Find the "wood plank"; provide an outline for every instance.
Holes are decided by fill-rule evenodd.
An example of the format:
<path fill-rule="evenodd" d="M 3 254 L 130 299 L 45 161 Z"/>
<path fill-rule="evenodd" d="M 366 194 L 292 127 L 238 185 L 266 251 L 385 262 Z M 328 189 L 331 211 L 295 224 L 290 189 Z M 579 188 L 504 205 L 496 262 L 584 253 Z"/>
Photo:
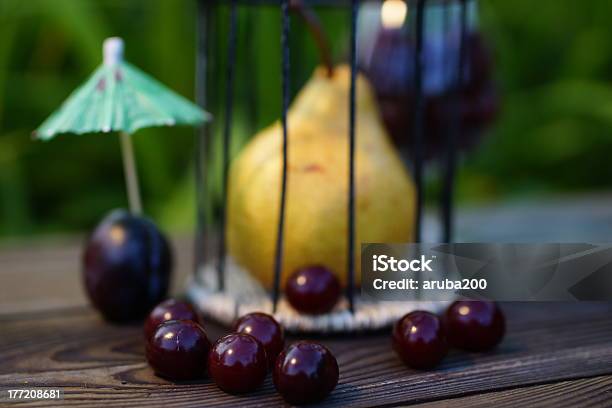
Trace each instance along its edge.
<path fill-rule="evenodd" d="M 67 400 L 59 402 L 57 406 L 135 406 L 140 405 L 165 406 L 284 406 L 269 378 L 259 392 L 240 397 L 223 394 L 208 380 L 195 383 L 174 384 L 154 376 L 144 361 L 141 328 L 137 326 L 116 326 L 105 323 L 88 306 L 81 287 L 79 270 L 80 240 L 52 244 L 35 244 L 0 249 L 0 390 L 18 386 L 38 386 L 63 387 Z M 337 355 L 341 371 L 340 385 L 324 404 L 328 406 L 363 406 L 426 403 L 481 403 L 488 406 L 488 398 L 513 407 L 512 398 L 537 403 L 538 387 L 543 387 L 541 404 L 562 402 L 567 399 L 549 397 L 548 387 L 559 392 L 568 389 L 567 400 L 582 404 L 591 390 L 591 403 L 609 395 L 609 382 L 599 384 L 585 378 L 612 373 L 612 303 L 527 303 L 504 304 L 508 317 L 508 336 L 499 349 L 492 353 L 480 354 L 452 352 L 438 369 L 424 372 L 407 369 L 391 351 L 388 333 L 319 338 Z M 174 239 L 178 265 L 173 287 L 179 292 L 191 268 L 191 238 Z M 213 339 L 224 333 L 225 329 L 209 322 L 206 327 Z M 41 406 L 49 403 L 33 402 L 30 406 Z M 568 387 L 554 388 L 560 381 Z"/>
<path fill-rule="evenodd" d="M 81 255 L 84 238 L 74 237 L 59 237 L 51 241 L 45 240 L 9 245 L 5 244 L 0 247 L 0 314 L 40 311 L 58 308 L 84 306 L 89 304 L 82 286 L 81 267 Z M 187 235 L 172 238 L 171 243 L 174 250 L 175 266 L 171 289 L 173 294 L 182 293 L 187 278 L 192 270 L 193 239 Z"/>
<path fill-rule="evenodd" d="M 536 408 L 541 407 L 569 408 L 578 407 L 610 407 L 612 399 L 612 376 L 597 377 L 570 381 L 563 381 L 551 384 L 546 384 L 512 389 L 438 401 L 429 403 L 419 404 L 414 407 L 421 408 L 443 408 L 447 407 L 458 408 L 488 408 L 492 406 L 499 408 L 514 408 L 520 406 Z"/>
<path fill-rule="evenodd" d="M 452 352 L 438 369 L 422 372 L 409 369 L 402 365 L 390 349 L 388 333 L 340 338 L 320 338 L 337 356 L 341 370 L 341 379 L 338 388 L 324 403 L 328 406 L 366 406 L 434 401 L 494 390 L 499 390 L 612 373 L 612 314 L 610 304 L 561 304 L 505 304 L 509 323 L 508 337 L 497 351 L 483 354 Z M 0 338 L 0 388 L 37 385 L 64 388 L 67 399 L 61 405 L 90 406 L 135 406 L 139 404 L 181 406 L 275 406 L 283 404 L 268 379 L 259 392 L 240 397 L 223 394 L 209 380 L 187 384 L 174 384 L 154 376 L 144 360 L 141 326 L 116 326 L 105 323 L 89 308 L 70 308 L 57 312 L 24 313 L 0 316 L 3 334 Z M 216 338 L 225 330 L 209 322 L 207 327 L 211 337 Z"/>

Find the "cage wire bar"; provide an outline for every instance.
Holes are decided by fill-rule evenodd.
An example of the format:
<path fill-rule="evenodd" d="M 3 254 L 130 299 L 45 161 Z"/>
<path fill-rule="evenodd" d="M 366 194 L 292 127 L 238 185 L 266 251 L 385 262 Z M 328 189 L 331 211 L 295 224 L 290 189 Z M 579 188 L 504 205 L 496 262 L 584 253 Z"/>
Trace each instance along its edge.
<path fill-rule="evenodd" d="M 282 0 L 281 7 L 281 39 L 282 59 L 281 63 L 282 77 L 282 112 L 281 116 L 282 124 L 282 172 L 279 211 L 279 217 L 276 246 L 274 269 L 273 300 L 273 312 L 275 313 L 277 308 L 280 292 L 280 284 L 282 268 L 284 241 L 285 212 L 287 183 L 288 141 L 287 113 L 289 101 L 290 83 L 290 54 L 289 41 L 290 29 L 289 0 Z"/>
<path fill-rule="evenodd" d="M 424 135 L 424 129 L 423 125 L 425 111 L 422 82 L 423 74 L 423 54 L 424 20 L 425 5 L 426 0 L 416 0 L 415 35 L 414 70 L 414 75 L 413 79 L 415 94 L 415 99 L 413 113 L 413 125 L 414 153 L 413 174 L 416 186 L 415 227 L 415 234 L 414 241 L 419 244 L 422 239 L 422 219 L 423 197 Z"/>
<path fill-rule="evenodd" d="M 290 95 L 290 10 L 293 0 L 229 0 L 229 29 L 227 45 L 227 58 L 223 137 L 222 175 L 223 201 L 217 258 L 217 290 L 225 291 L 225 259 L 226 255 L 225 234 L 227 218 L 227 189 L 236 65 L 237 39 L 237 6 L 280 6 L 281 22 L 282 105 L 281 109 L 282 135 L 282 172 L 279 216 L 274 265 L 274 280 L 272 298 L 274 312 L 279 299 L 284 243 L 285 210 L 287 185 L 288 137 L 287 113 Z M 423 55 L 423 45 L 425 30 L 425 6 L 430 3 L 442 4 L 446 11 L 455 4 L 460 4 L 459 28 L 460 32 L 459 51 L 455 83 L 451 91 L 454 95 L 451 108 L 455 114 L 458 110 L 464 72 L 467 31 L 467 0 L 405 0 L 415 11 L 415 44 L 413 81 L 415 103 L 413 111 L 413 141 L 414 157 L 413 170 L 417 193 L 416 200 L 415 243 L 422 240 L 424 153 L 425 124 L 424 120 L 425 112 L 423 85 L 424 62 Z M 301 0 L 304 6 L 325 6 L 350 8 L 350 54 L 349 137 L 348 200 L 347 217 L 348 224 L 347 243 L 347 287 L 346 294 L 350 311 L 354 313 L 355 277 L 355 228 L 355 110 L 357 63 L 357 26 L 359 5 L 370 0 Z M 196 215 L 197 229 L 195 241 L 195 277 L 197 282 L 198 269 L 206 263 L 207 221 L 205 214 L 205 202 L 207 198 L 204 188 L 206 180 L 205 163 L 210 145 L 207 140 L 211 132 L 205 128 L 196 134 Z M 204 108 L 207 103 L 207 81 L 212 31 L 211 26 L 212 10 L 220 4 L 228 5 L 227 1 L 213 0 L 198 0 L 196 48 L 196 102 Z M 461 118 L 457 115 L 454 126 L 450 125 L 446 136 L 446 151 L 443 173 L 443 193 L 441 198 L 443 234 L 444 242 L 451 242 L 453 217 L 452 211 L 456 161 L 456 136 L 460 130 Z"/>
<path fill-rule="evenodd" d="M 354 311 L 354 271 L 355 267 L 354 263 L 355 239 L 355 109 L 356 87 L 357 57 L 357 40 L 356 36 L 358 9 L 358 0 L 352 0 L 351 4 L 350 33 L 350 66 L 351 70 L 350 79 L 349 110 L 349 167 L 348 178 L 349 182 L 348 197 L 348 218 L 347 222 L 348 226 L 347 247 L 347 283 L 346 294 L 349 304 L 349 309 L 352 314 Z"/>
<path fill-rule="evenodd" d="M 446 145 L 443 152 L 444 156 L 440 163 L 445 178 L 454 172 L 454 162 L 455 158 L 452 150 L 455 148 L 456 137 L 453 133 L 452 120 L 451 120 L 443 126 Z M 452 186 L 449 186 L 446 179 L 444 179 L 441 194 L 439 198 L 440 214 L 443 224 L 443 242 L 449 242 L 447 238 L 451 233 L 452 226 L 446 217 L 451 215 L 452 210 L 446 207 L 453 201 L 449 194 L 452 194 Z M 448 36 L 451 30 L 451 26 L 450 19 L 451 15 L 449 5 L 454 0 L 444 0 L 444 7 L 442 15 L 442 30 L 443 35 Z M 444 96 L 448 99 L 455 97 L 454 90 L 445 90 Z M 451 61 L 446 52 L 443 57 L 443 65 L 448 66 Z M 453 111 L 448 108 L 444 111 L 453 115 Z"/>
<path fill-rule="evenodd" d="M 450 118 L 449 123 L 446 127 L 446 140 L 443 185 L 441 199 L 443 230 L 442 241 L 448 243 L 452 242 L 453 236 L 453 219 L 455 176 L 457 163 L 457 138 L 462 129 L 462 119 L 459 113 L 461 108 L 461 94 L 463 86 L 465 62 L 465 58 L 467 51 L 467 6 L 468 0 L 457 0 L 460 6 L 459 13 L 459 37 L 458 54 L 456 70 L 456 76 L 454 79 L 454 85 L 450 91 L 450 106 L 446 108 L 450 110 Z M 449 4 L 453 3 L 447 0 L 444 5 L 445 31 L 448 29 L 448 24 Z"/>
<path fill-rule="evenodd" d="M 223 137 L 222 174 L 222 191 L 223 203 L 221 211 L 221 227 L 219 232 L 218 259 L 218 291 L 224 291 L 225 287 L 226 247 L 227 202 L 228 179 L 231 136 L 232 129 L 233 111 L 234 82 L 236 62 L 237 24 L 237 0 L 230 0 L 230 10 L 229 33 L 227 49 L 226 88 L 225 103 L 226 101 Z"/>
<path fill-rule="evenodd" d="M 196 220 L 196 229 L 194 243 L 194 279 L 201 284 L 200 275 L 196 272 L 206 259 L 207 237 L 206 224 L 206 213 L 204 204 L 206 200 L 204 187 L 207 182 L 205 167 L 207 155 L 207 134 L 209 127 L 205 124 L 195 130 L 194 151 L 195 174 Z M 208 74 L 208 60 L 207 51 L 209 47 L 210 36 L 209 34 L 210 8 L 205 6 L 204 1 L 198 1 L 197 5 L 196 42 L 195 93 L 196 102 L 203 110 L 207 104 L 206 79 Z"/>

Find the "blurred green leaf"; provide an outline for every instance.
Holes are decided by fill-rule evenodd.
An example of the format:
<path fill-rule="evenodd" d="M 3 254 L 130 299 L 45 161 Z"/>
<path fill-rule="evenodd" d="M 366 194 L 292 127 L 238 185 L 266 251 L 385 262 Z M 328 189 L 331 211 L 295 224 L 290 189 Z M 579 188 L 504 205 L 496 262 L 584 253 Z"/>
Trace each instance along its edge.
<path fill-rule="evenodd" d="M 111 208 L 126 205 L 117 137 L 60 138 L 52 143 L 31 142 L 30 133 L 100 63 L 102 39 L 116 34 L 126 40 L 126 58 L 187 98 L 193 99 L 196 0 L 1 0 L 0 7 L 0 235 L 11 235 L 88 229 Z M 579 3 L 567 0 L 480 1 L 480 27 L 494 51 L 496 66 L 495 76 L 502 96 L 502 109 L 496 124 L 484 134 L 481 146 L 463 156 L 457 193 L 461 202 L 504 199 L 527 195 L 610 189 L 612 166 L 607 166 L 612 145 L 612 29 L 612 1 L 596 0 Z M 239 7 L 237 67 L 232 126 L 232 156 L 260 129 L 278 119 L 280 112 L 280 15 L 277 7 Z M 146 211 L 167 229 L 193 229 L 193 129 L 184 128 L 170 129 L 147 129 L 134 137 Z M 208 208 L 209 216 L 216 214 L 221 197 L 221 147 L 225 108 L 228 8 L 221 5 L 213 17 L 208 108 L 216 117 L 211 127 L 210 154 L 206 161 L 209 181 L 205 187 L 215 203 Z M 316 49 L 301 21 L 292 18 L 292 93 L 297 92 L 319 62 Z M 330 36 L 335 60 L 340 63 L 347 58 L 348 20 L 347 10 L 318 9 L 319 16 Z M 438 191 L 436 185 L 428 186 L 428 199 L 433 199 Z"/>

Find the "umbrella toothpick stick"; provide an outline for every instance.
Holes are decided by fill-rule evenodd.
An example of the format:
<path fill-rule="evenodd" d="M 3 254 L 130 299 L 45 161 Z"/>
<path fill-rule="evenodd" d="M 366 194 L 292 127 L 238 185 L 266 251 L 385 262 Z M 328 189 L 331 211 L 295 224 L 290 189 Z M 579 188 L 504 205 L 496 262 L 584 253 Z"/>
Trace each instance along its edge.
<path fill-rule="evenodd" d="M 121 148 L 126 182 L 128 194 L 128 198 L 130 210 L 133 214 L 138 215 L 142 214 L 142 208 L 138 177 L 134 156 L 132 143 L 130 135 L 125 132 L 120 132 Z"/>
<path fill-rule="evenodd" d="M 139 216 L 142 212 L 142 207 L 136 166 L 131 138 L 127 131 L 119 131 L 124 173 L 128 195 L 129 206 L 132 213 Z M 114 67 L 123 62 L 123 51 L 124 47 L 122 39 L 116 38 L 110 38 L 105 41 L 103 50 L 104 60 L 104 64 L 109 67 Z M 116 77 L 121 75 L 115 74 Z"/>

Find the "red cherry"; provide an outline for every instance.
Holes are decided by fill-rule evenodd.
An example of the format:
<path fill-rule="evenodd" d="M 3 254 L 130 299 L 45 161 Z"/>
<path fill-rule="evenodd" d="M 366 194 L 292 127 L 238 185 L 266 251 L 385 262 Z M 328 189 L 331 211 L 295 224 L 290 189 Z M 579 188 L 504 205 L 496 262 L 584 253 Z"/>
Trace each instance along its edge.
<path fill-rule="evenodd" d="M 233 333 L 220 338 L 214 345 L 209 355 L 208 364 L 211 377 L 220 389 L 229 393 L 243 393 L 252 391 L 259 387 L 263 382 L 267 373 L 267 359 L 264 348 L 254 337 L 243 333 Z"/>
<path fill-rule="evenodd" d="M 184 321 L 174 320 L 165 322 L 158 326 L 153 335 L 146 344 L 146 357 L 150 365 L 158 375 L 169 379 L 180 380 L 189 380 L 203 377 L 206 372 L 206 363 L 211 344 L 201 326 L 192 321 L 182 320 Z"/>
<path fill-rule="evenodd" d="M 254 312 L 246 315 L 237 320 L 234 326 L 235 332 L 248 334 L 256 338 L 263 346 L 266 352 L 269 369 L 272 369 L 277 356 L 282 350 L 284 346 L 284 334 L 281 325 L 270 315 L 264 313 Z"/>
<path fill-rule="evenodd" d="M 285 290 L 285 294 L 289 303 L 298 311 L 307 314 L 323 314 L 331 311 L 338 301 L 341 289 L 340 284 L 336 276 L 328 269 L 322 266 L 310 266 L 299 269 L 293 274 L 289 278 L 286 283 Z"/>
<path fill-rule="evenodd" d="M 457 301 L 450 305 L 445 314 L 444 322 L 448 333 L 448 338 L 451 345 L 463 349 L 471 351 L 483 351 L 491 349 L 501 342 L 505 333 L 505 319 L 501 310 L 495 302 L 485 301 L 466 301 Z"/>
<path fill-rule="evenodd" d="M 395 324 L 392 335 L 393 347 L 394 349 L 408 366 L 419 369 L 431 368 L 437 365 L 444 357 L 447 353 L 448 349 L 444 328 L 439 318 L 435 315 L 429 312 L 423 311 L 414 311 L 404 316 Z"/>
<path fill-rule="evenodd" d="M 201 323 L 199 316 L 194 309 L 189 303 L 180 301 L 173 299 L 169 299 L 157 305 L 150 313 L 145 323 L 144 327 L 145 339 L 149 339 L 155 332 L 155 331 L 160 324 L 166 321 L 173 320 L 190 320 L 197 323 Z"/>
<path fill-rule="evenodd" d="M 281 352 L 277 359 L 273 374 L 273 380 L 276 388 L 286 401 L 292 404 L 302 404 L 319 402 L 332 392 L 338 383 L 339 371 L 336 359 L 328 349 L 319 343 L 308 341 L 300 341 L 289 346 Z"/>

